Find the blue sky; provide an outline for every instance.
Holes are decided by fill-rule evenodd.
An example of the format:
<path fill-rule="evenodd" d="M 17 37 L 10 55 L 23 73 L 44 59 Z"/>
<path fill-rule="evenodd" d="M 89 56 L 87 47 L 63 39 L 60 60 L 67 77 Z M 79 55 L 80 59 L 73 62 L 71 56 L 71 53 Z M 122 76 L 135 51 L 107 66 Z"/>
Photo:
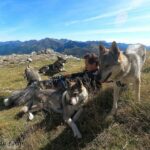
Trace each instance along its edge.
<path fill-rule="evenodd" d="M 92 40 L 102 40 L 111 41 L 115 40 L 118 42 L 135 43 L 139 42 L 145 44 L 150 45 L 150 0 L 0 0 L 0 41 L 19 40 L 23 41 L 33 39 L 39 39 L 47 37 L 54 38 L 64 38 L 81 41 Z"/>

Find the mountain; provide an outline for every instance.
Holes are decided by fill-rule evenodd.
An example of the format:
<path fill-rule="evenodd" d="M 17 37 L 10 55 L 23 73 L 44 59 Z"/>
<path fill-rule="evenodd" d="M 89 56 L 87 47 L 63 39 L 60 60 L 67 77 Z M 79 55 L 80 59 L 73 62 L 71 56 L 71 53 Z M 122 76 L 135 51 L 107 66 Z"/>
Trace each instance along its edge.
<path fill-rule="evenodd" d="M 106 47 L 110 47 L 111 43 L 109 42 L 104 41 L 98 42 L 100 41 L 88 41 L 84 42 L 78 41 L 74 41 L 66 39 L 62 39 L 44 38 L 46 39 L 36 40 L 31 40 L 22 42 L 20 41 L 14 41 L 0 42 L 0 55 L 9 55 L 13 53 L 20 54 L 28 54 L 34 51 L 39 51 L 44 50 L 50 48 L 54 50 L 55 51 L 80 57 L 84 55 L 85 53 L 90 52 L 98 52 L 98 45 L 101 43 Z M 122 43 L 118 43 L 119 48 L 124 51 L 127 48 L 128 44 Z M 150 45 L 148 48 L 150 49 Z"/>

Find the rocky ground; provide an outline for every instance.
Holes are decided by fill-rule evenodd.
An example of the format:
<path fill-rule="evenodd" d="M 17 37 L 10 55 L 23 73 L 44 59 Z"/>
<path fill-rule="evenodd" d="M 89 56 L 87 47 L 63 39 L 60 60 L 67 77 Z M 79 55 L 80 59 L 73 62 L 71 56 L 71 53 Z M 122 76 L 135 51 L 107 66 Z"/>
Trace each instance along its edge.
<path fill-rule="evenodd" d="M 33 61 L 38 61 L 43 59 L 49 61 L 47 60 L 51 60 L 51 61 L 56 59 L 56 56 L 61 56 L 67 58 L 79 59 L 78 60 L 80 59 L 71 55 L 64 55 L 60 53 L 56 52 L 52 50 L 48 50 L 44 51 L 45 50 L 37 52 L 33 52 L 30 54 L 15 54 L 3 56 L 0 56 L 0 67 L 3 67 L 10 64 L 25 64 L 27 62 L 27 58 L 32 58 Z"/>

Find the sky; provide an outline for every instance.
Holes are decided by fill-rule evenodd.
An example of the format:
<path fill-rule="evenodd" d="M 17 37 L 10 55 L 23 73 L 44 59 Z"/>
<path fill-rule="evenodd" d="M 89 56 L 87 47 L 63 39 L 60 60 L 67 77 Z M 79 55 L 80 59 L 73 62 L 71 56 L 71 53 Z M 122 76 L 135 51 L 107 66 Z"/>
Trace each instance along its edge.
<path fill-rule="evenodd" d="M 95 40 L 99 41 L 104 40 L 109 42 L 114 41 L 128 43 L 142 43 L 150 46 L 150 0 L 0 0 L 0 41 L 6 41 L 19 40 L 23 41 L 27 40 L 36 39 L 38 40 L 46 37 L 53 38 L 61 39 L 62 38 L 80 41 Z"/>

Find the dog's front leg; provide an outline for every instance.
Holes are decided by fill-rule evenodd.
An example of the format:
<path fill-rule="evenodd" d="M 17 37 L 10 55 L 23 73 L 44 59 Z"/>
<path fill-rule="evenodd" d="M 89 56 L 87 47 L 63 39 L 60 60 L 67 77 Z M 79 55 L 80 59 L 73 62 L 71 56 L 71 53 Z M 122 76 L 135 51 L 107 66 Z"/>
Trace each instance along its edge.
<path fill-rule="evenodd" d="M 67 118 L 69 119 L 65 119 L 65 121 L 71 128 L 74 134 L 74 137 L 81 138 L 82 138 L 82 136 L 79 130 L 74 122 L 71 118 Z"/>
<path fill-rule="evenodd" d="M 72 119 L 73 119 L 74 122 L 76 122 L 79 118 L 82 112 L 83 112 L 83 108 L 80 108 L 75 114 Z"/>
<path fill-rule="evenodd" d="M 39 103 L 39 104 L 34 105 L 30 108 L 30 112 L 36 112 L 42 110 L 44 108 L 43 103 Z"/>
<path fill-rule="evenodd" d="M 15 118 L 18 119 L 23 117 L 25 113 L 26 115 L 27 111 L 28 113 L 33 104 L 32 101 L 29 101 L 27 105 L 22 107 L 20 111 L 18 111 L 20 112 L 16 114 Z"/>
<path fill-rule="evenodd" d="M 20 111 L 16 114 L 15 118 L 18 119 L 22 118 L 26 112 L 27 113 L 29 111 L 29 107 L 27 106 L 23 106 Z"/>
<path fill-rule="evenodd" d="M 28 117 L 29 120 L 33 120 L 34 118 L 33 112 L 34 114 L 34 112 L 41 111 L 44 107 L 43 108 L 43 103 L 40 103 L 36 105 L 33 105 L 30 109 Z"/>
<path fill-rule="evenodd" d="M 111 115 L 114 115 L 116 112 L 118 105 L 117 104 L 119 97 L 120 87 L 118 87 L 116 83 L 114 83 L 114 87 L 113 100 L 113 106 L 111 111 Z"/>
<path fill-rule="evenodd" d="M 139 100 L 137 101 L 140 102 L 140 91 L 141 81 L 140 77 L 138 78 L 136 78 L 135 81 L 135 100 Z"/>

